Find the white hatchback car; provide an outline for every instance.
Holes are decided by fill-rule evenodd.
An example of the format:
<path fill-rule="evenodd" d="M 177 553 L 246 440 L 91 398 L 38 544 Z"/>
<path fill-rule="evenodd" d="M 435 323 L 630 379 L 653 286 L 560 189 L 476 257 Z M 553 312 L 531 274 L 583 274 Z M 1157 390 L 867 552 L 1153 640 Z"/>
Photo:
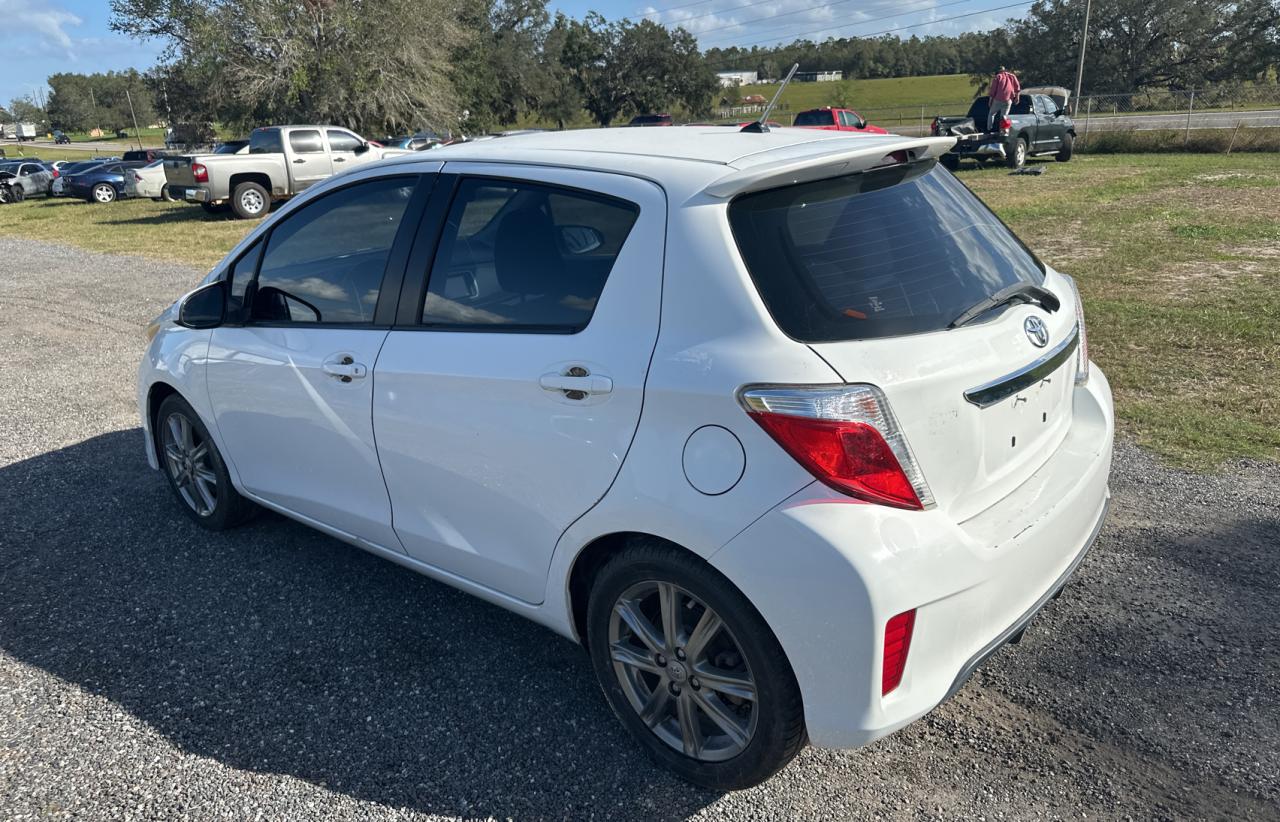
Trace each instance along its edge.
<path fill-rule="evenodd" d="M 908 724 L 954 693 L 982 660 L 1019 633 L 1081 563 L 1106 513 L 1114 411 L 1106 378 L 1087 361 L 1081 301 L 1070 279 L 1043 264 L 937 160 L 952 141 L 783 129 L 762 133 L 688 127 L 544 133 L 466 144 L 368 165 L 317 184 L 247 236 L 201 285 L 154 321 L 137 391 L 150 464 L 163 470 L 187 514 L 209 529 L 231 527 L 260 505 L 535 620 L 586 645 L 609 705 L 655 758 L 691 781 L 721 790 L 752 785 L 775 773 L 808 741 L 821 747 L 859 747 Z"/>

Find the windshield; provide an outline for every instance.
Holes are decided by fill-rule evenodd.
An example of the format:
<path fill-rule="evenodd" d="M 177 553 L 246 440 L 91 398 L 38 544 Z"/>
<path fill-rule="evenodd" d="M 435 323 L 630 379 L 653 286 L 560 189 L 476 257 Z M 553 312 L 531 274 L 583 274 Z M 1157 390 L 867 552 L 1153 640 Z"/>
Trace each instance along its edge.
<path fill-rule="evenodd" d="M 942 330 L 971 305 L 1007 286 L 1023 282 L 1041 284 L 1044 270 L 1036 258 L 981 201 L 951 174 L 930 162 L 898 166 L 744 195 L 731 202 L 728 217 L 741 255 L 762 297 L 779 327 L 793 338 L 807 343 L 886 337 Z"/>

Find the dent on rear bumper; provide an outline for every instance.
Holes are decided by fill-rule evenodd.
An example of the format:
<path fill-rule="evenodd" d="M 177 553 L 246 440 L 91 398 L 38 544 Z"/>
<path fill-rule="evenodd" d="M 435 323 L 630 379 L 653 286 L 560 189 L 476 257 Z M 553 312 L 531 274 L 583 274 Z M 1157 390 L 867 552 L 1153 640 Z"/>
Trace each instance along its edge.
<path fill-rule="evenodd" d="M 815 483 L 772 510 L 709 559 L 742 590 L 768 622 L 788 656 L 803 695 L 810 742 L 819 747 L 859 747 L 911 723 L 945 699 L 1021 620 L 1029 618 L 1060 587 L 1092 540 L 1106 510 L 1113 424 L 1110 388 L 1096 367 L 1088 387 L 1075 391 L 1074 422 L 1065 441 L 1046 464 L 1006 499 L 964 522 L 950 521 L 942 511 L 910 512 L 859 503 Z M 901 686 L 885 697 L 880 694 L 883 630 L 890 616 L 917 608 L 913 640 Z"/>

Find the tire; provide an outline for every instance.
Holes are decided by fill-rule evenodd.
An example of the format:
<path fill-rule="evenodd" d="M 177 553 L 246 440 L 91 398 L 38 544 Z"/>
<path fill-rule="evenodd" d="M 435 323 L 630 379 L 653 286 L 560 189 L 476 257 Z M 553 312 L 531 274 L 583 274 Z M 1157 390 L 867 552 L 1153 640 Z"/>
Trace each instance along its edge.
<path fill-rule="evenodd" d="M 231 200 L 231 209 L 239 219 L 262 219 L 270 210 L 270 197 L 265 188 L 254 182 L 245 182 L 237 185 L 234 190 Z"/>
<path fill-rule="evenodd" d="M 250 518 L 257 508 L 233 487 L 224 461 L 207 429 L 191 406 L 180 395 L 172 394 L 162 402 L 157 412 L 153 435 L 158 460 L 171 490 L 181 507 L 194 522 L 211 531 L 221 531 L 238 525 Z"/>
<path fill-rule="evenodd" d="M 229 206 L 224 203 L 215 204 L 202 202 L 199 205 L 205 213 L 212 215 L 223 215 L 229 210 Z"/>
<path fill-rule="evenodd" d="M 1067 162 L 1073 157 L 1074 139 L 1074 135 L 1069 132 L 1063 136 L 1062 145 L 1059 150 L 1054 156 L 1055 160 L 1059 162 Z"/>
<path fill-rule="evenodd" d="M 960 162 L 960 158 L 956 155 L 952 153 L 945 153 L 940 159 L 940 163 L 947 169 L 954 172 L 959 168 Z"/>
<path fill-rule="evenodd" d="M 597 573 L 590 594 L 587 619 L 587 644 L 596 676 L 613 711 L 655 762 L 698 786 L 721 791 L 752 787 L 771 777 L 797 755 L 807 740 L 800 691 L 783 651 L 764 619 L 735 587 L 701 559 L 658 539 L 637 539 L 609 559 Z M 678 623 L 674 632 L 661 629 L 664 589 Z M 723 626 L 697 641 L 706 613 L 721 620 Z M 704 682 L 713 667 L 722 675 L 717 686 Z M 640 710 L 657 707 L 650 723 L 641 717 Z M 624 655 L 628 662 L 615 661 L 615 648 Z M 630 626 L 641 623 L 640 633 Z M 677 636 L 666 642 L 668 632 Z"/>
<path fill-rule="evenodd" d="M 118 197 L 118 193 L 114 187 L 108 183 L 99 183 L 92 188 L 88 201 L 92 203 L 103 204 L 107 204 L 115 201 Z"/>
<path fill-rule="evenodd" d="M 1019 137 L 1010 141 L 1007 148 L 1007 153 L 1005 162 L 1007 167 L 1011 169 L 1018 169 L 1025 165 L 1028 152 L 1028 144 L 1025 138 Z"/>
<path fill-rule="evenodd" d="M 23 202 L 26 198 L 26 190 L 20 185 L 11 186 L 11 201 L 15 203 Z"/>

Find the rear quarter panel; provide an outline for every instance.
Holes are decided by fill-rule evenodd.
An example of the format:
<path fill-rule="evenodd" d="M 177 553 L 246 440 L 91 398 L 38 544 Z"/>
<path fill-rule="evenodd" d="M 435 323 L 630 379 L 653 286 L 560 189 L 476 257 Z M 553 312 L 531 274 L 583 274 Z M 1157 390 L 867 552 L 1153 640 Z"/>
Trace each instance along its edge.
<path fill-rule="evenodd" d="M 837 383 L 840 378 L 810 349 L 783 336 L 773 324 L 739 258 L 727 221 L 725 201 L 701 195 L 688 203 L 670 203 L 659 337 L 648 375 L 640 423 L 619 475 L 603 499 L 564 532 L 553 560 L 545 603 L 567 602 L 567 579 L 579 551 L 598 537 L 618 532 L 639 532 L 666 539 L 706 558 L 771 508 L 815 480 L 791 458 L 742 410 L 736 395 L 744 385 L 755 383 Z M 720 426 L 736 437 L 745 456 L 741 477 L 729 490 L 713 495 L 695 490 L 685 474 L 685 447 L 692 433 L 705 426 Z"/>

